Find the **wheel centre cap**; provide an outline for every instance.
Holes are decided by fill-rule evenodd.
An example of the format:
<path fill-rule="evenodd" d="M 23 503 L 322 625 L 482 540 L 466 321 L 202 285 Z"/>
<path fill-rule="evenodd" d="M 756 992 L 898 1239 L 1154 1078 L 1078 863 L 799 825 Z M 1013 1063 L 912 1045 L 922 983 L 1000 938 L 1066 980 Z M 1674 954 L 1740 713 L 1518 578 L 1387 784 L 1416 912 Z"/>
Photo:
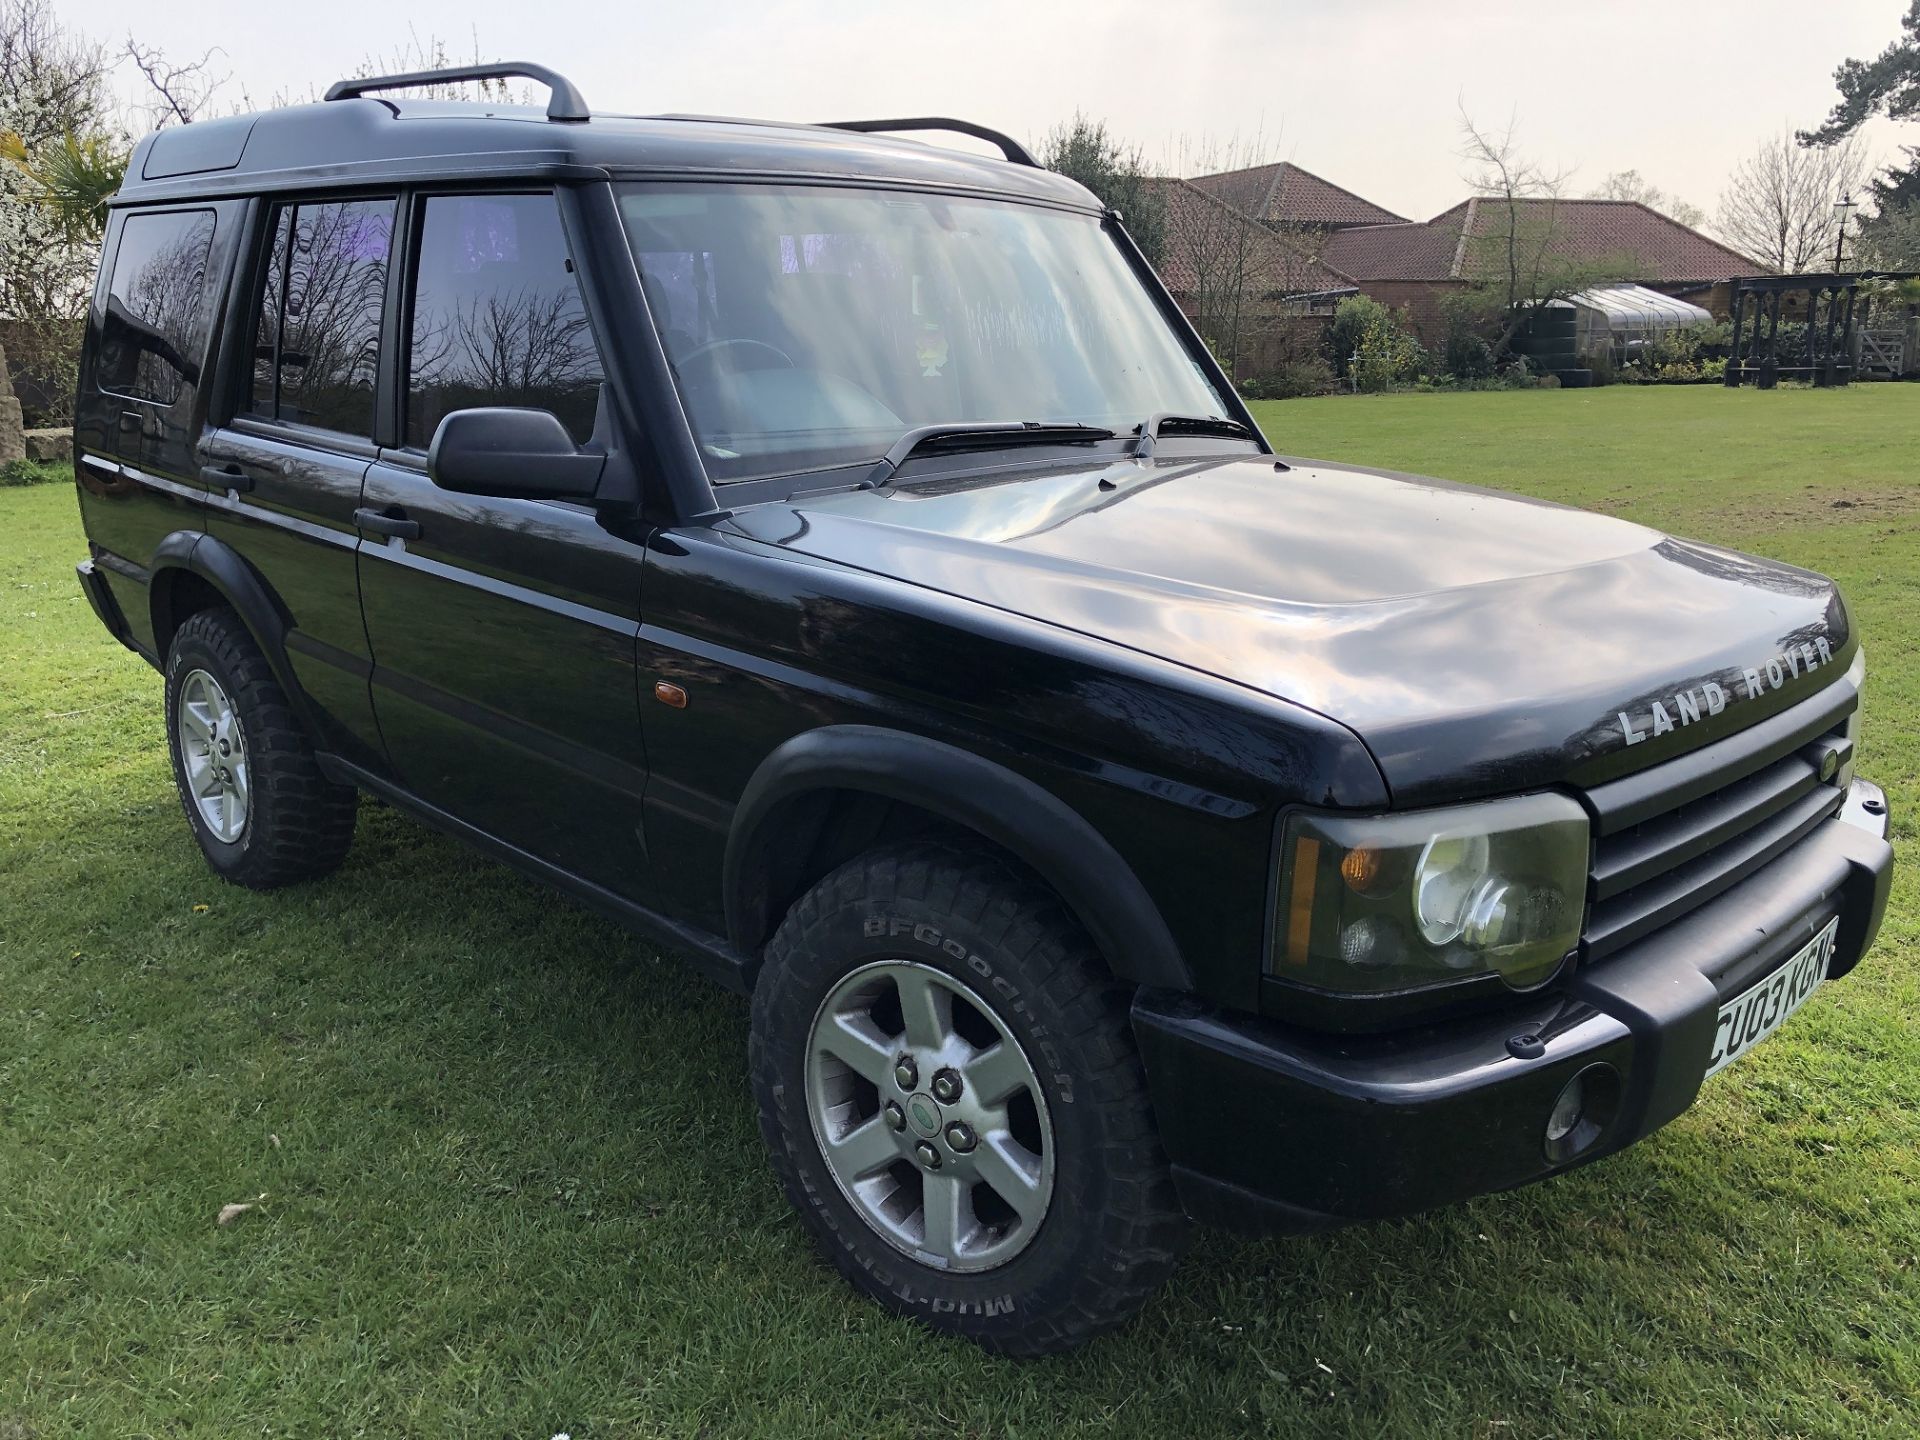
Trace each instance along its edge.
<path fill-rule="evenodd" d="M 919 1093 L 909 1097 L 906 1108 L 911 1125 L 923 1137 L 932 1138 L 939 1134 L 941 1127 L 941 1110 L 929 1094 Z"/>

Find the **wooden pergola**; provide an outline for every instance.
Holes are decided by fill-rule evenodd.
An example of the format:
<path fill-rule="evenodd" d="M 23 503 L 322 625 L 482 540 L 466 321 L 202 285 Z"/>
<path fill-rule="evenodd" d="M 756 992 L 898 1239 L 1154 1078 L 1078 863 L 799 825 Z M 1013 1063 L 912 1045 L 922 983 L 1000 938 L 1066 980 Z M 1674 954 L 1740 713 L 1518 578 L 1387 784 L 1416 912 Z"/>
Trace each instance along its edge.
<path fill-rule="evenodd" d="M 1773 389 L 1782 376 L 1806 380 L 1817 386 L 1847 385 L 1855 369 L 1855 318 L 1857 291 L 1865 281 L 1913 279 L 1912 274 L 1868 271 L 1738 277 L 1732 281 L 1731 316 L 1733 335 L 1724 384 L 1732 388 L 1751 381 L 1758 389 Z M 1804 338 L 1783 355 L 1778 335 L 1783 306 L 1789 296 L 1806 296 L 1806 328 Z"/>

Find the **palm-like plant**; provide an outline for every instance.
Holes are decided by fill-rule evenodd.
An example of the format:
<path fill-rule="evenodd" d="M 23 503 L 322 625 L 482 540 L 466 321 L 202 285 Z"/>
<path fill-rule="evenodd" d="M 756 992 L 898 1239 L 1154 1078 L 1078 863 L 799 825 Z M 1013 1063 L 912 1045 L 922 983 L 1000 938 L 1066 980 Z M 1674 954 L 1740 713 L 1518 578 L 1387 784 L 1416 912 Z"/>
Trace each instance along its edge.
<path fill-rule="evenodd" d="M 104 233 L 108 201 L 121 185 L 130 155 L 109 136 L 66 134 L 30 150 L 18 133 L 0 131 L 0 160 L 14 167 L 29 182 L 26 198 L 51 214 L 65 235 L 73 240 L 96 240 Z"/>

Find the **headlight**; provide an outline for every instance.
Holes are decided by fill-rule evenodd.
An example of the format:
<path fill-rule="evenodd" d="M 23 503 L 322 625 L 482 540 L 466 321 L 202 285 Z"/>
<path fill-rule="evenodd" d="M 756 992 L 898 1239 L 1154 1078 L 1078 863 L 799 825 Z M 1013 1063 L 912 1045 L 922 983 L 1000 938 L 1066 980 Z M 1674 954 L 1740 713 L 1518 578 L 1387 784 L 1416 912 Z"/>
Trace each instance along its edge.
<path fill-rule="evenodd" d="M 1864 683 L 1866 671 L 1866 653 L 1864 645 L 1858 649 L 1846 675 L 1847 680 L 1852 683 L 1859 697 L 1855 708 L 1847 720 L 1844 734 L 1849 746 L 1847 759 L 1836 775 L 1834 783 L 1843 790 L 1849 788 L 1854 778 L 1858 759 L 1864 708 Z"/>
<path fill-rule="evenodd" d="M 1578 940 L 1584 914 L 1589 856 L 1587 815 L 1576 802 L 1559 794 L 1542 793 L 1440 810 L 1366 818 L 1295 812 L 1282 832 L 1280 885 L 1267 973 L 1298 984 L 1328 991 L 1373 993 L 1419 989 L 1492 973 L 1517 990 L 1537 985 L 1555 973 Z"/>

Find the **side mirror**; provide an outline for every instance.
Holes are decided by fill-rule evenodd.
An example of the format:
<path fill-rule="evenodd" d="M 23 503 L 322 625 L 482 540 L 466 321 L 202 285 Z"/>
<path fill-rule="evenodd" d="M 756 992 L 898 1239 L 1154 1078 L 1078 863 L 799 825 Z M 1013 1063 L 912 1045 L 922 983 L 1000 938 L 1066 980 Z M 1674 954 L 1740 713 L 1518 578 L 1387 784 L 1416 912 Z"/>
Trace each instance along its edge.
<path fill-rule="evenodd" d="M 552 499 L 590 499 L 595 495 L 606 463 L 606 455 L 581 451 L 556 415 L 548 411 L 508 407 L 480 407 L 450 412 L 439 423 L 427 454 L 428 474 L 435 484 L 450 491 L 505 498 Z"/>

